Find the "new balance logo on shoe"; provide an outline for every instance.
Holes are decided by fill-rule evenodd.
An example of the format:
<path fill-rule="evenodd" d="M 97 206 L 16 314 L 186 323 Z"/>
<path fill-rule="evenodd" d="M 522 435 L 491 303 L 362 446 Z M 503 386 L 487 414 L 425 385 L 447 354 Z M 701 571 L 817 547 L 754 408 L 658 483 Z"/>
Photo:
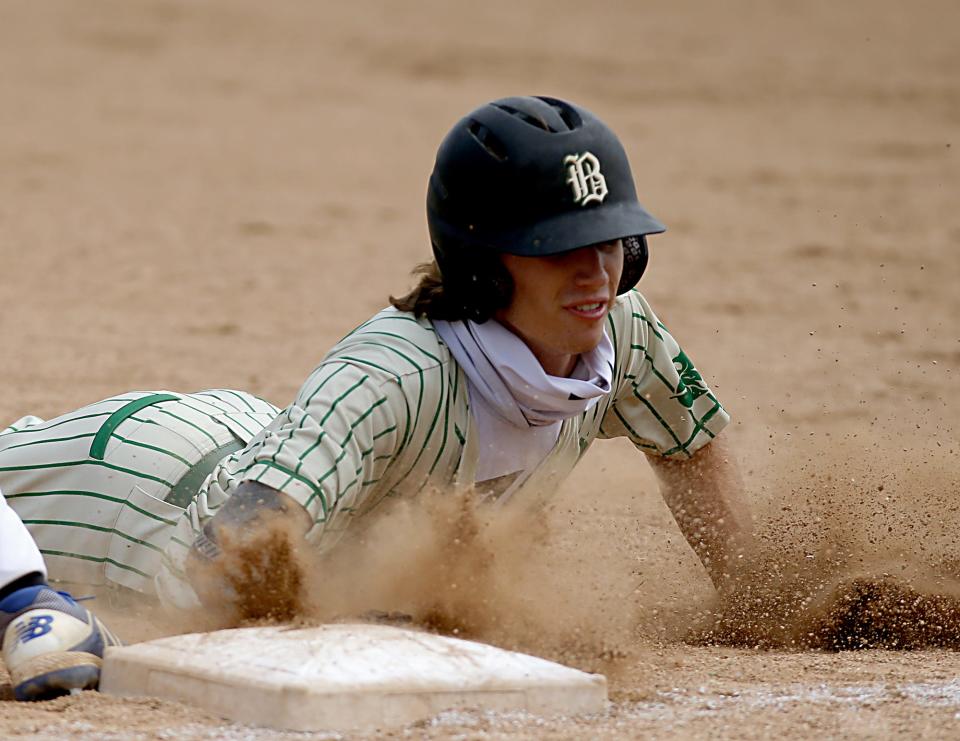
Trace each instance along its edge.
<path fill-rule="evenodd" d="M 24 643 L 47 634 L 51 631 L 54 618 L 52 615 L 34 615 L 27 621 L 21 623 L 16 626 L 17 636 L 19 642 Z"/>

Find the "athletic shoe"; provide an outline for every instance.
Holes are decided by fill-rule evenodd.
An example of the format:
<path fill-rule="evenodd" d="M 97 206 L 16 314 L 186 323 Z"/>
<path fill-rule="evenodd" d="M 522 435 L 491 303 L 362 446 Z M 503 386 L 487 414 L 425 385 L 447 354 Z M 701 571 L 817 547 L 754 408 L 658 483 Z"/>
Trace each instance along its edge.
<path fill-rule="evenodd" d="M 2 653 L 11 677 L 15 698 L 19 700 L 42 700 L 65 694 L 72 690 L 95 689 L 98 685 L 103 654 L 106 647 L 120 645 L 120 641 L 90 612 L 81 606 L 68 594 L 56 591 L 45 585 L 21 588 L 0 601 L 0 627 L 3 631 Z"/>

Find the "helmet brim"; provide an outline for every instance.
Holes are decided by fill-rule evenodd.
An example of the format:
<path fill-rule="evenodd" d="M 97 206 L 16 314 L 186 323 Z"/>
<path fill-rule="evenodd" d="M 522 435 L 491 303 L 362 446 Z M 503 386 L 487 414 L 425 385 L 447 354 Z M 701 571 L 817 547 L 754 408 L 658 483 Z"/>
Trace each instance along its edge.
<path fill-rule="evenodd" d="M 521 230 L 464 235 L 460 229 L 451 229 L 450 237 L 466 242 L 465 246 L 522 256 L 544 256 L 562 253 L 590 245 L 604 243 L 631 236 L 643 236 L 666 232 L 666 227 L 635 201 L 618 204 L 607 204 L 600 208 L 565 212 Z M 434 222 L 433 227 L 443 229 L 445 225 Z"/>

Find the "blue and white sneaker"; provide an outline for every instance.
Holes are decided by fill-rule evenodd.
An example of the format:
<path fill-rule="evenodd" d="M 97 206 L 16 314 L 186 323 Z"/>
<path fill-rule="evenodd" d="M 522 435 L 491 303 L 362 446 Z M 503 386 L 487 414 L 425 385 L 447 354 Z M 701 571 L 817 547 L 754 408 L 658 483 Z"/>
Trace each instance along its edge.
<path fill-rule="evenodd" d="M 94 689 L 98 686 L 104 648 L 119 645 L 120 641 L 90 612 L 65 593 L 56 591 L 45 585 L 21 588 L 0 601 L 0 627 L 3 631 L 2 642 L 3 657 L 11 677 L 15 698 L 19 700 L 42 700 L 65 694 L 75 689 Z"/>

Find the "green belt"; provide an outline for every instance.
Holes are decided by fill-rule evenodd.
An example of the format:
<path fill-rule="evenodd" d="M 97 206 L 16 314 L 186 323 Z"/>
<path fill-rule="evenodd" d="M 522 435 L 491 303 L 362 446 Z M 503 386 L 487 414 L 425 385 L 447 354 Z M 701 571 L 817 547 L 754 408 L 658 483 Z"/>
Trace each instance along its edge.
<path fill-rule="evenodd" d="M 234 439 L 229 442 L 208 453 L 188 470 L 171 489 L 163 501 L 185 509 L 191 502 L 199 490 L 204 481 L 223 458 L 244 448 L 244 443 Z"/>
<path fill-rule="evenodd" d="M 235 438 L 206 454 L 185 473 L 174 485 L 164 499 L 165 502 L 184 508 L 188 506 L 204 481 L 221 459 L 245 447 L 243 443 Z M 89 454 L 92 459 L 103 460 L 108 443 L 113 434 L 121 423 L 143 408 L 167 401 L 178 401 L 180 397 L 170 394 L 152 394 L 129 402 L 111 414 L 98 431 L 91 445 Z"/>

